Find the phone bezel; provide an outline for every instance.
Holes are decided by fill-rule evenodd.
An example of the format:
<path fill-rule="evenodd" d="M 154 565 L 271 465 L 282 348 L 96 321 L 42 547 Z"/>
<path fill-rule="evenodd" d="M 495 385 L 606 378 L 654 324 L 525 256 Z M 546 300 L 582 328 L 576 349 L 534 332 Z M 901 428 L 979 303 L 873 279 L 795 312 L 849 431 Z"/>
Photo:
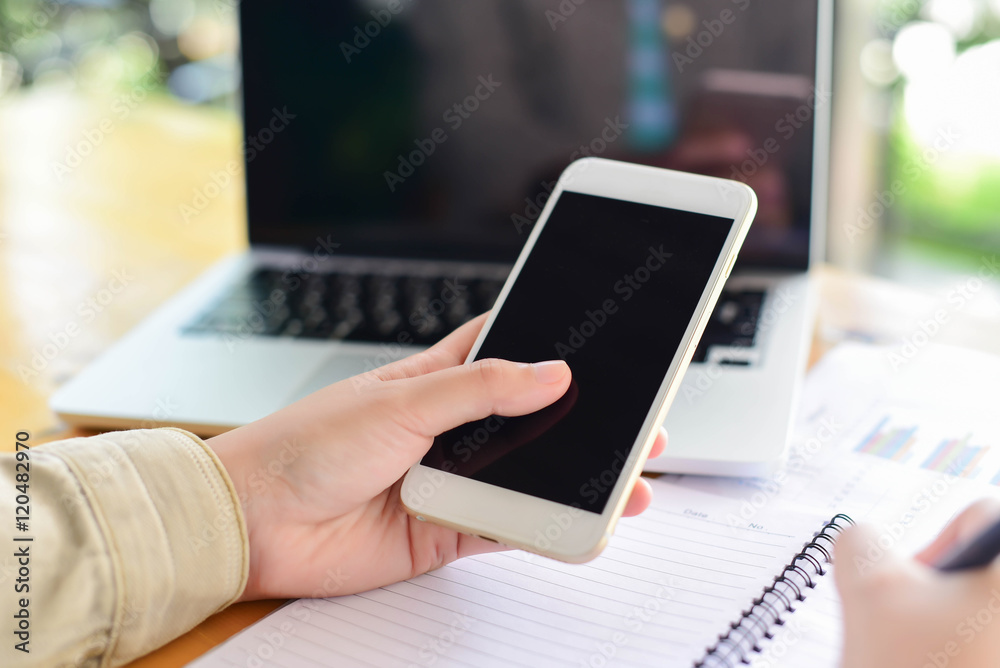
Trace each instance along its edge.
<path fill-rule="evenodd" d="M 562 193 L 576 192 L 734 219 L 734 223 L 679 347 L 648 410 L 603 513 L 597 514 L 417 464 L 408 471 L 401 489 L 402 503 L 411 516 L 563 561 L 578 563 L 595 558 L 606 544 L 628 500 L 628 493 L 637 479 L 702 333 L 756 213 L 757 200 L 753 191 L 745 183 L 597 158 L 585 158 L 569 165 L 554 188 L 465 363 L 473 361 Z"/>

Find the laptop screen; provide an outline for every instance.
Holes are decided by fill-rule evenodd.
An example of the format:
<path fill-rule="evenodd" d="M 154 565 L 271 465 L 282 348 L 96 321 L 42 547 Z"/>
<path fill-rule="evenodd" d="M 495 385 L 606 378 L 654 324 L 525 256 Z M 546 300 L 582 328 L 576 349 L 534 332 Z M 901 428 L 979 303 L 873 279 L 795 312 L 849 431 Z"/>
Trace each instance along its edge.
<path fill-rule="evenodd" d="M 250 238 L 253 243 L 311 247 L 319 237 L 338 243 L 341 254 L 469 260 L 514 261 L 560 172 L 577 157 L 598 156 L 743 180 L 753 186 L 760 200 L 759 213 L 740 257 L 744 266 L 804 268 L 808 262 L 815 112 L 828 98 L 815 90 L 817 6 L 815 2 L 728 0 L 622 0 L 617 2 L 554 0 L 360 0 L 273 2 L 245 0 L 241 5 L 245 140 Z"/>

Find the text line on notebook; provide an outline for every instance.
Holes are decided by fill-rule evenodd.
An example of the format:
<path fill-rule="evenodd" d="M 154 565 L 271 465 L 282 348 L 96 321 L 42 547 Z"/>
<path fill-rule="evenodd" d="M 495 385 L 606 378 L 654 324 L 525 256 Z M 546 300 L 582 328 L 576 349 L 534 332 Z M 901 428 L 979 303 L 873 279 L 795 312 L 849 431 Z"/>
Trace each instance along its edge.
<path fill-rule="evenodd" d="M 825 520 L 815 512 L 763 514 L 750 522 L 739 519 L 739 502 L 653 480 L 656 501 L 643 517 L 622 521 L 611 545 L 599 559 L 580 567 L 521 553 L 498 553 L 466 559 L 412 580 L 355 595 L 321 600 L 300 600 L 283 608 L 195 664 L 306 666 L 320 665 L 399 666 L 579 666 L 606 665 L 643 666 L 691 666 L 761 594 L 823 526 Z"/>

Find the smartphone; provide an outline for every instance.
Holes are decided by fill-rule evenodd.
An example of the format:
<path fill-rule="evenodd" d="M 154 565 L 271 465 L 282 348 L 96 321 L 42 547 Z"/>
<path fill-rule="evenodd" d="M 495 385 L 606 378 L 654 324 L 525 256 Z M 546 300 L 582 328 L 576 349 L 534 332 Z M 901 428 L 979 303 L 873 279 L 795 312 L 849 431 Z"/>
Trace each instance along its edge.
<path fill-rule="evenodd" d="M 437 437 L 428 453 L 406 474 L 400 494 L 406 509 L 416 518 L 563 561 L 581 564 L 597 556 L 605 546 L 626 503 L 756 212 L 756 198 L 750 187 L 738 182 L 588 157 L 570 164 L 557 182 L 466 362 L 492 357 L 528 363 L 564 358 L 574 377 L 564 397 L 543 410 L 521 417 L 494 416 L 461 426 Z"/>

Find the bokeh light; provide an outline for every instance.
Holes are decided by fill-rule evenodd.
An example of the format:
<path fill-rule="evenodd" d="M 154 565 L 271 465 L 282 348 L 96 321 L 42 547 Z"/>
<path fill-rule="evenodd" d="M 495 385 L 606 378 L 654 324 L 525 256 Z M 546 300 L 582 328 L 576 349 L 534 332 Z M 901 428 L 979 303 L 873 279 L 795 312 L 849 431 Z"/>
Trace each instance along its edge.
<path fill-rule="evenodd" d="M 893 59 L 893 43 L 886 39 L 876 39 L 866 44 L 861 53 L 860 64 L 862 74 L 869 82 L 878 86 L 886 86 L 897 80 L 899 76 L 899 71 Z"/>
<path fill-rule="evenodd" d="M 149 7 L 150 14 L 153 25 L 162 35 L 175 37 L 188 28 L 196 15 L 196 6 L 194 0 L 151 0 Z"/>
<path fill-rule="evenodd" d="M 892 52 L 894 61 L 900 72 L 910 81 L 940 77 L 952 64 L 956 55 L 956 44 L 953 35 L 941 24 L 921 21 L 911 23 L 901 28 L 894 41 Z"/>
<path fill-rule="evenodd" d="M 963 40 L 968 38 L 976 28 L 979 22 L 981 5 L 975 0 L 928 0 L 923 13 L 924 17 L 930 21 L 937 23 L 948 29 L 957 40 Z"/>
<path fill-rule="evenodd" d="M 44 86 L 73 87 L 83 94 L 106 95 L 141 84 L 148 88 L 151 71 L 162 90 L 190 102 L 233 106 L 237 76 L 237 0 L 97 0 L 57 2 L 36 0 L 0 3 L 0 95 L 11 95 L 20 88 Z"/>
<path fill-rule="evenodd" d="M 997 111 L 1000 107 L 1000 39 L 972 47 L 957 57 L 951 65 L 934 78 L 918 78 L 907 85 L 904 100 L 905 119 L 915 138 L 926 144 L 931 144 L 942 129 L 950 129 L 960 134 L 952 155 L 1000 157 L 1000 126 L 997 122 Z"/>

